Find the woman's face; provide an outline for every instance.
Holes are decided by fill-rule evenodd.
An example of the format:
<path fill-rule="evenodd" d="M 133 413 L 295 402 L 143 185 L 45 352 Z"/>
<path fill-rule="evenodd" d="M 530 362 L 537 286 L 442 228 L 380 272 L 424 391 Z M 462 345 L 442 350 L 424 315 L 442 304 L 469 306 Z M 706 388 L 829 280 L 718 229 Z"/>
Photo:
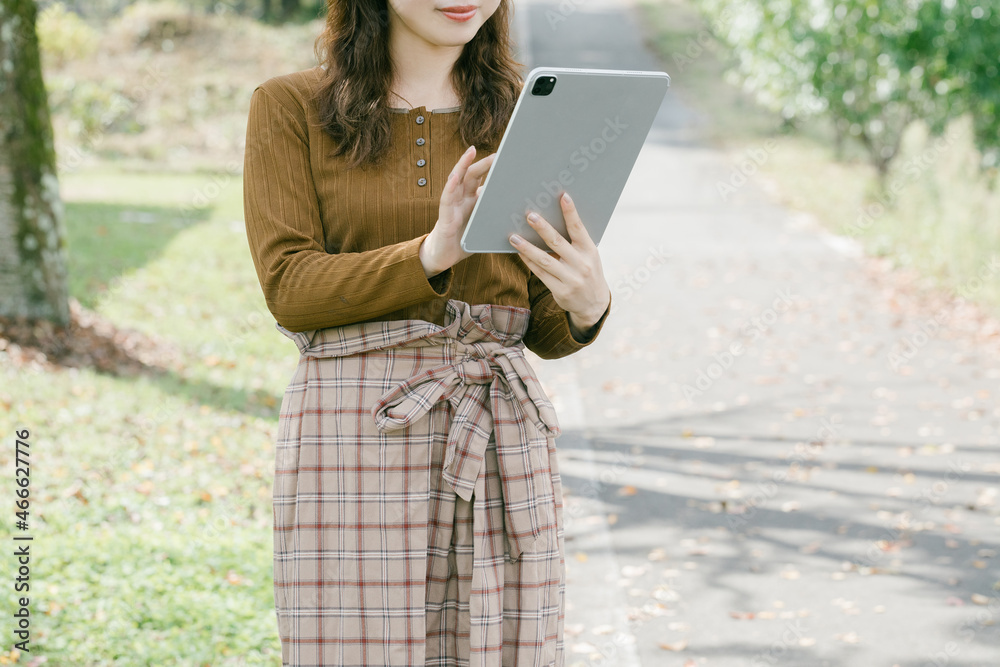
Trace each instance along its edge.
<path fill-rule="evenodd" d="M 497 9 L 500 0 L 388 0 L 392 28 L 405 30 L 433 45 L 442 46 L 461 46 L 471 41 L 481 27 Z M 455 8 L 453 12 L 443 12 L 442 9 Z"/>

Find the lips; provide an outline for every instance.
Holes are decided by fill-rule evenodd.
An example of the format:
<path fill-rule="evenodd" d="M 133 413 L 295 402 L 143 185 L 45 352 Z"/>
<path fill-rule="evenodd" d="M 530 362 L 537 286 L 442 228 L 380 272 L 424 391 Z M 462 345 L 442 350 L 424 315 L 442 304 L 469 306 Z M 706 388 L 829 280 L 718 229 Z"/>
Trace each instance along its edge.
<path fill-rule="evenodd" d="M 466 5 L 464 6 L 457 6 L 442 8 L 440 11 L 448 18 L 457 22 L 465 22 L 470 20 L 476 13 L 478 7 L 471 5 Z"/>

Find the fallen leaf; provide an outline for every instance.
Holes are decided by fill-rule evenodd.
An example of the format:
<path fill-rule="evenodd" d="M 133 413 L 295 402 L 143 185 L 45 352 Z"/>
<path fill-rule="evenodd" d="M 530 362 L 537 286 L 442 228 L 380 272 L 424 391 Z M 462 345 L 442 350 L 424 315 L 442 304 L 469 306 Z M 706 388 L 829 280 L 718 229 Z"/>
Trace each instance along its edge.
<path fill-rule="evenodd" d="M 636 494 L 637 490 L 635 486 L 631 485 L 625 485 L 618 490 L 618 494 L 624 496 L 631 496 Z"/>
<path fill-rule="evenodd" d="M 688 644 L 687 640 L 682 639 L 676 642 L 671 643 L 663 642 L 659 643 L 659 647 L 662 649 L 672 651 L 681 651 L 685 649 Z"/>
<path fill-rule="evenodd" d="M 750 620 L 756 617 L 754 612 L 750 612 L 730 611 L 729 614 L 732 618 L 743 620 Z"/>

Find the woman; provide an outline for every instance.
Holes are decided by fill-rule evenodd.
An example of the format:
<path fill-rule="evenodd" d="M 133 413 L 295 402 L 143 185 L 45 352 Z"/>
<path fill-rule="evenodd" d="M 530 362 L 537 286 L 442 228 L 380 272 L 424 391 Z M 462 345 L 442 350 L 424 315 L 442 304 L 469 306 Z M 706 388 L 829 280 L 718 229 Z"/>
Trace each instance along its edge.
<path fill-rule="evenodd" d="M 532 223 L 552 250 L 512 241 L 513 253 L 468 254 L 459 242 L 522 85 L 508 43 L 510 0 L 496 0 L 449 12 L 427 0 L 330 0 L 326 28 L 315 45 L 321 66 L 269 79 L 254 90 L 250 105 L 244 175 L 245 218 L 253 262 L 277 329 L 296 343 L 301 356 L 280 408 L 274 479 L 274 591 L 283 665 L 563 665 L 564 573 L 562 494 L 555 453 L 558 424 L 550 403 L 522 353 L 525 346 L 543 358 L 561 358 L 593 343 L 610 311 L 610 297 L 597 250 L 568 198 L 561 205 L 573 242 L 567 242 L 546 222 Z M 491 154 L 477 162 L 475 144 Z"/>

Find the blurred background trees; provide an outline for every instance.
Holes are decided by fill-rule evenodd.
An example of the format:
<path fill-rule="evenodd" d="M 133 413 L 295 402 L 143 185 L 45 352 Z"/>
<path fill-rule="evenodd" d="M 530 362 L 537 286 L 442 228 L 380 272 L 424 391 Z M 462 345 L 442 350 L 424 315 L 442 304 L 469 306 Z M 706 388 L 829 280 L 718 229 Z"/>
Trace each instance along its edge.
<path fill-rule="evenodd" d="M 278 23 L 292 21 L 304 21 L 316 18 L 325 11 L 326 0 L 177 0 L 176 5 L 186 9 L 192 13 L 233 14 L 250 17 L 270 23 Z M 142 4 L 143 0 L 38 0 L 39 9 L 45 9 L 56 4 L 65 5 L 68 9 L 84 18 L 105 20 L 119 16 L 128 8 L 137 4 Z"/>
<path fill-rule="evenodd" d="M 995 3 L 982 0 L 833 0 L 826 2 L 802 0 L 700 0 L 699 5 L 709 18 L 717 37 L 731 47 L 737 59 L 736 77 L 763 104 L 782 113 L 788 121 L 821 114 L 831 121 L 839 147 L 852 138 L 861 143 L 882 178 L 899 149 L 905 127 L 920 118 L 939 134 L 948 122 L 966 113 L 972 115 L 984 167 L 1000 163 L 1000 122 L 997 114 L 1000 97 L 1000 52 L 996 47 L 1000 28 L 1000 13 Z"/>

